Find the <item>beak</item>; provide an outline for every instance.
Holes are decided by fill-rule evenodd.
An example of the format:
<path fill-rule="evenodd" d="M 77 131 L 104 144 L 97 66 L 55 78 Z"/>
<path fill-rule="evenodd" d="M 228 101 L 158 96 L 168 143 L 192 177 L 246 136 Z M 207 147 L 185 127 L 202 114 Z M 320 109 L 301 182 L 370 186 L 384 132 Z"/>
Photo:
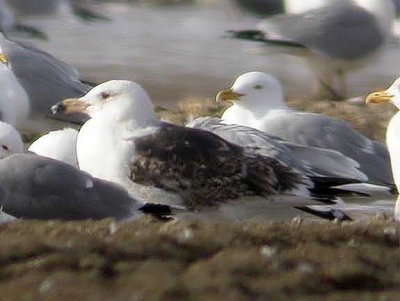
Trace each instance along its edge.
<path fill-rule="evenodd" d="M 7 66 L 8 62 L 8 59 L 6 54 L 2 53 L 0 53 L 0 61 L 2 64 L 6 64 Z"/>
<path fill-rule="evenodd" d="M 385 90 L 381 91 L 374 92 L 372 93 L 367 96 L 366 101 L 367 104 L 372 103 L 378 104 L 382 103 L 386 103 L 390 102 L 393 98 L 393 95 L 390 94 Z"/>
<path fill-rule="evenodd" d="M 52 113 L 50 117 L 58 120 L 65 121 L 70 123 L 81 124 L 85 123 L 90 117 L 87 111 L 88 106 L 90 105 L 84 102 L 79 99 L 66 99 L 57 103 L 51 107 L 51 113 Z"/>
<path fill-rule="evenodd" d="M 245 95 L 243 94 L 237 93 L 232 90 L 233 89 L 229 89 L 227 90 L 223 90 L 219 92 L 218 93 L 216 96 L 216 102 L 237 101 L 241 99 L 239 98 Z"/>
<path fill-rule="evenodd" d="M 74 99 L 70 98 L 72 99 L 66 99 L 59 102 L 53 106 L 52 106 L 51 110 L 53 114 L 60 113 L 67 115 L 68 115 L 76 113 L 83 113 L 87 114 L 86 110 L 89 106 L 90 105 L 84 102 L 79 99 Z"/>

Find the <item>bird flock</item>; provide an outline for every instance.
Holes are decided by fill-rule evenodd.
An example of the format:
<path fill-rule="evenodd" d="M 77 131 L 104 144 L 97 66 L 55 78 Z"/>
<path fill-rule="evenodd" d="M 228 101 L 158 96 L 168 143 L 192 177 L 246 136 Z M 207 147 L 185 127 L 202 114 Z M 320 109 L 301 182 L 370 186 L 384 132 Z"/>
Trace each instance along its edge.
<path fill-rule="evenodd" d="M 375 192 L 393 194 L 400 189 L 400 135 L 400 114 L 396 114 L 388 124 L 386 144 L 371 140 L 356 130 L 347 122 L 321 114 L 297 111 L 286 106 L 282 84 L 273 76 L 261 71 L 246 72 L 233 79 L 233 85 L 214 92 L 216 101 L 230 104 L 220 118 L 205 116 L 193 120 L 183 127 L 158 119 L 149 95 L 138 83 L 126 80 L 112 80 L 92 86 L 82 82 L 76 69 L 34 46 L 9 39 L 8 34 L 16 23 L 10 13 L 22 0 L 0 10 L 1 30 L 7 34 L 0 34 L 0 223 L 23 219 L 63 219 L 68 220 L 114 218 L 120 221 L 130 220 L 146 214 L 161 219 L 217 214 L 222 218 L 236 219 L 240 216 L 253 217 L 262 211 L 286 210 L 296 214 L 305 213 L 327 219 L 350 220 L 354 218 L 340 197 L 349 194 L 371 195 Z M 319 86 L 328 89 L 334 97 L 347 97 L 344 71 L 372 63 L 374 57 L 388 44 L 395 9 L 391 0 L 345 0 L 297 6 L 286 0 L 288 13 L 267 18 L 257 30 L 228 31 L 232 37 L 288 49 L 301 49 L 317 75 Z M 386 90 L 370 93 L 366 99 L 367 103 L 391 103 L 400 109 L 400 78 Z M 20 133 L 44 132 L 49 123 L 61 121 L 71 123 L 70 127 L 50 132 L 38 138 L 26 150 Z M 400 201 L 396 203 L 394 215 L 400 221 Z M 7 27 L 4 19 L 14 20 Z M 335 88 L 335 80 L 340 89 Z"/>

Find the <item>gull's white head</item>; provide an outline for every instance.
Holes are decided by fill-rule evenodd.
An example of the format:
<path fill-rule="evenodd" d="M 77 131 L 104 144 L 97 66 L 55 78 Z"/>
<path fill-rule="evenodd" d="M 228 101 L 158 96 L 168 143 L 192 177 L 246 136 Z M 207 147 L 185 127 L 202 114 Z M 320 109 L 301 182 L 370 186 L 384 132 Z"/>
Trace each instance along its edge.
<path fill-rule="evenodd" d="M 0 159 L 4 158 L 14 153 L 22 153 L 24 149 L 24 146 L 20 135 L 18 131 L 12 126 L 6 123 L 2 122 L 0 122 Z"/>
<path fill-rule="evenodd" d="M 153 109 L 152 103 L 147 93 L 141 86 L 134 82 L 123 80 L 111 80 L 95 87 L 82 97 L 78 99 L 68 99 L 64 100 L 59 104 L 52 108 L 54 113 L 60 113 L 60 111 L 65 115 L 78 113 L 79 114 L 86 114 L 93 119 L 100 119 L 106 122 L 125 121 L 132 120 L 139 125 L 145 125 L 157 119 Z"/>
<path fill-rule="evenodd" d="M 374 92 L 368 95 L 366 99 L 366 103 L 373 103 L 378 104 L 383 103 L 387 103 L 389 102 L 396 106 L 399 110 L 400 108 L 400 76 L 399 78 L 394 81 L 394 82 L 388 89 L 380 91 Z"/>
<path fill-rule="evenodd" d="M 261 72 L 249 72 L 239 76 L 230 89 L 221 91 L 216 95 L 216 101 L 228 101 L 232 102 L 236 105 L 243 107 L 250 110 L 257 110 L 261 109 L 264 111 L 269 109 L 273 109 L 286 107 L 283 97 L 283 91 L 280 82 L 274 77 L 268 74 Z"/>

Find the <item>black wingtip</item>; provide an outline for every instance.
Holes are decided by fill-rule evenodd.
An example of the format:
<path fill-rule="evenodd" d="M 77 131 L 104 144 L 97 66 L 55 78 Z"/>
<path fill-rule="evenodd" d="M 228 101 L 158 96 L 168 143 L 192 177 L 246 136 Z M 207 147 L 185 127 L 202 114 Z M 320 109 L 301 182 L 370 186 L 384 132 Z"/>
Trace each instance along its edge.
<path fill-rule="evenodd" d="M 16 32 L 26 34 L 33 38 L 35 38 L 41 40 L 48 41 L 48 36 L 44 32 L 37 28 L 32 26 L 18 23 L 18 24 L 15 25 L 13 30 Z"/>
<path fill-rule="evenodd" d="M 265 34 L 262 31 L 258 30 L 237 30 L 239 31 L 233 30 L 229 30 L 227 31 L 226 32 L 226 37 L 232 38 L 239 39 L 254 41 L 261 41 L 265 42 L 266 40 Z"/>
<path fill-rule="evenodd" d="M 303 207 L 294 207 L 299 210 L 313 215 L 324 219 L 332 221 L 335 220 L 342 222 L 346 221 L 350 221 L 354 220 L 341 210 L 334 209 L 326 210 L 327 211 L 313 209 L 309 207 L 305 206 Z"/>
<path fill-rule="evenodd" d="M 161 204 L 146 203 L 142 207 L 138 208 L 145 214 L 148 214 L 154 217 L 159 220 L 164 221 L 168 221 L 172 219 L 173 212 L 172 211 L 170 206 Z"/>
<path fill-rule="evenodd" d="M 245 40 L 249 41 L 262 42 L 267 44 L 271 46 L 279 46 L 295 48 L 303 48 L 301 49 L 307 48 L 305 45 L 289 40 L 274 39 L 269 37 L 268 34 L 260 30 L 249 29 L 251 30 L 230 30 L 226 31 L 226 37 Z"/>

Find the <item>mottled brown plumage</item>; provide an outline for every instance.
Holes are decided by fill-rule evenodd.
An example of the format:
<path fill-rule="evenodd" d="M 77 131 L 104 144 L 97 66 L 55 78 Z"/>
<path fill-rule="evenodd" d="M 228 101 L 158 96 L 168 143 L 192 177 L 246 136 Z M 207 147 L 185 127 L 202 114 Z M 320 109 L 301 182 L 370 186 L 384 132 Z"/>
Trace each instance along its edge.
<path fill-rule="evenodd" d="M 150 135 L 143 136 L 135 139 L 135 156 L 131 166 L 131 179 L 138 184 L 154 186 L 179 194 L 183 199 L 186 205 L 192 208 L 196 208 L 204 206 L 211 206 L 223 201 L 240 197 L 257 195 L 265 197 L 294 189 L 301 185 L 305 184 L 305 179 L 293 169 L 283 165 L 275 159 L 247 152 L 242 148 L 206 131 L 167 124 L 162 124 L 158 131 Z"/>

